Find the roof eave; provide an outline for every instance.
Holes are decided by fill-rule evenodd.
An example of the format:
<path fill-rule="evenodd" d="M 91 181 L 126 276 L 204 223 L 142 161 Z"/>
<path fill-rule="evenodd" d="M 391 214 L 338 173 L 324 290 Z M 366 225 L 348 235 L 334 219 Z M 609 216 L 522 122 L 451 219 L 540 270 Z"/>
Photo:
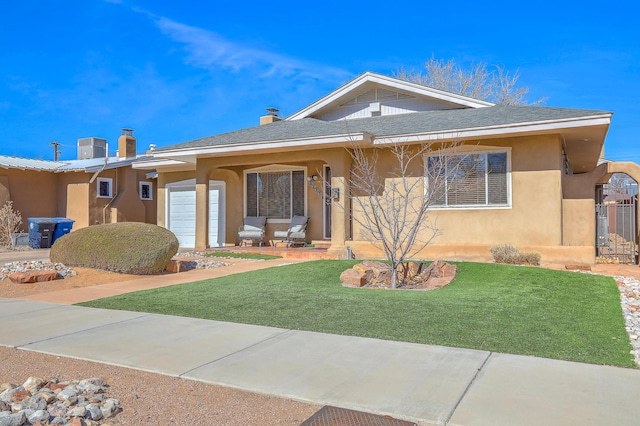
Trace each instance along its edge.
<path fill-rule="evenodd" d="M 319 147 L 323 148 L 330 145 L 341 146 L 346 146 L 356 142 L 373 143 L 373 136 L 365 132 L 309 138 L 301 138 L 271 141 L 262 141 L 202 147 L 191 147 L 160 152 L 155 153 L 156 158 L 168 158 L 175 159 L 185 156 L 205 156 L 234 153 L 242 154 L 248 151 L 263 150 L 279 150 L 289 148 L 315 148 Z"/>
<path fill-rule="evenodd" d="M 556 120 L 548 120 L 509 124 L 462 129 L 453 129 L 442 131 L 425 132 L 409 134 L 390 135 L 374 139 L 374 145 L 379 145 L 401 143 L 414 143 L 423 141 L 449 140 L 456 139 L 487 138 L 495 136 L 519 135 L 533 133 L 549 133 L 560 130 L 583 127 L 609 125 L 612 114 L 609 113 L 587 117 L 571 118 Z"/>

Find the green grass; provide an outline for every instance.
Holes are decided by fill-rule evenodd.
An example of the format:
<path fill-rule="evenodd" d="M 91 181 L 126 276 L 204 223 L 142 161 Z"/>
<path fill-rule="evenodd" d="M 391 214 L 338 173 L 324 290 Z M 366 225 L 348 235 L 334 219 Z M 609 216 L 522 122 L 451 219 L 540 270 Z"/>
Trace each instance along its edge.
<path fill-rule="evenodd" d="M 127 294 L 81 304 L 85 306 L 159 313 L 200 318 L 401 341 L 433 344 L 629 367 L 635 366 L 629 352 L 631 348 L 624 326 L 617 287 L 613 279 L 606 277 L 529 267 L 490 264 L 460 263 L 457 279 L 442 289 L 431 291 L 406 291 L 370 290 L 341 287 L 339 274 L 356 262 L 352 261 L 315 261 L 300 264 L 284 266 L 193 283 Z"/>
<path fill-rule="evenodd" d="M 217 251 L 215 252 L 211 252 L 203 254 L 204 256 L 209 257 L 237 258 L 246 259 L 268 260 L 272 259 L 276 259 L 283 258 L 280 256 L 255 253 L 239 253 L 229 252 Z"/>

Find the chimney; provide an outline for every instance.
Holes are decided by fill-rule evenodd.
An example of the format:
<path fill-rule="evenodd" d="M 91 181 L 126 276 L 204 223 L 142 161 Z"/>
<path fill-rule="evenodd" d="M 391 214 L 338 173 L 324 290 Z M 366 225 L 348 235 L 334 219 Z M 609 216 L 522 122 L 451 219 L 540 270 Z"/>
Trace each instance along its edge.
<path fill-rule="evenodd" d="M 268 111 L 268 114 L 264 116 L 260 117 L 260 125 L 263 125 L 272 123 L 277 121 L 281 121 L 281 119 L 278 115 L 279 110 L 276 108 L 270 107 L 265 109 Z"/>
<path fill-rule="evenodd" d="M 107 143 L 106 139 L 94 137 L 89 137 L 85 138 L 80 138 L 77 140 L 78 148 L 78 160 L 101 158 L 107 157 Z"/>
<path fill-rule="evenodd" d="M 136 157 L 136 139 L 133 135 L 134 130 L 129 128 L 122 128 L 122 133 L 118 140 L 118 158 L 129 158 Z"/>

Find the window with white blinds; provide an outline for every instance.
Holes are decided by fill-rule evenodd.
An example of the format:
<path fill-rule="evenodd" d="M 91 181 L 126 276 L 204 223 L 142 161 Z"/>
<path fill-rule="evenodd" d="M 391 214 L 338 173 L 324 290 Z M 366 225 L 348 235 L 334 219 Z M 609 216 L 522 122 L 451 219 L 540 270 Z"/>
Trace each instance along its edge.
<path fill-rule="evenodd" d="M 509 207 L 508 162 L 508 152 L 489 152 L 427 157 L 427 162 L 428 194 L 431 198 L 431 205 L 435 207 Z"/>
<path fill-rule="evenodd" d="M 246 173 L 246 216 L 265 216 L 269 219 L 290 219 L 294 215 L 305 215 L 305 187 L 304 170 L 293 170 L 289 171 Z"/>

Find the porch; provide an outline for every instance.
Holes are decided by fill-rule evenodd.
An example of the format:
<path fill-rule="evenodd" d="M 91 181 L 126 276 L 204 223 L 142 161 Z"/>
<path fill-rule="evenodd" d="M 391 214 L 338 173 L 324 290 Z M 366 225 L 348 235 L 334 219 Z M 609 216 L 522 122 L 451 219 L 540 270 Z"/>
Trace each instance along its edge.
<path fill-rule="evenodd" d="M 289 258 L 294 259 L 307 259 L 311 260 L 334 259 L 339 259 L 338 255 L 328 252 L 328 247 L 281 247 L 265 246 L 261 247 L 253 246 L 229 246 L 225 247 L 210 248 L 202 251 L 205 253 L 212 252 L 229 252 L 242 254 L 243 253 L 259 254 L 279 256 L 285 259 Z"/>

